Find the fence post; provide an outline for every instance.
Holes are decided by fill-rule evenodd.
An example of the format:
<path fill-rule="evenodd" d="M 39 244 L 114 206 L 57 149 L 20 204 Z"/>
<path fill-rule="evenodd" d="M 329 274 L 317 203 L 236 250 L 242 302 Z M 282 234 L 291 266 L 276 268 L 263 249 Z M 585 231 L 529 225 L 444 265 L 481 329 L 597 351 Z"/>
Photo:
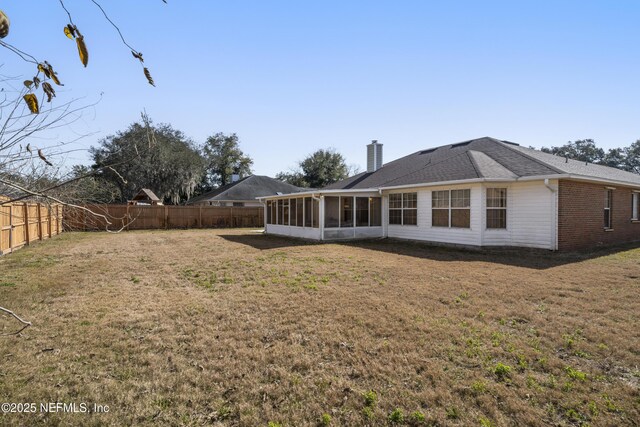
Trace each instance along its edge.
<path fill-rule="evenodd" d="M 131 221 L 130 222 L 129 212 L 129 208 L 130 206 L 127 202 L 126 211 L 125 219 L 126 221 L 126 230 L 129 231 L 129 225 Z"/>
<path fill-rule="evenodd" d="M 10 204 L 9 205 L 9 252 L 13 252 L 13 203 L 12 203 Z"/>
<path fill-rule="evenodd" d="M 52 223 L 51 206 L 49 206 L 51 205 L 47 206 L 48 222 L 48 237 L 51 238 L 52 236 Z"/>
<path fill-rule="evenodd" d="M 24 214 L 25 232 L 25 236 L 26 244 L 28 245 L 30 244 L 30 240 L 29 219 L 29 215 L 28 211 L 29 211 L 28 203 L 24 202 L 23 204 L 24 208 Z"/>
<path fill-rule="evenodd" d="M 230 223 L 229 227 L 232 228 L 233 228 L 234 224 L 233 211 L 233 207 L 230 207 Z"/>
<path fill-rule="evenodd" d="M 169 228 L 169 224 L 168 217 L 169 219 L 168 206 L 166 205 L 164 205 L 164 217 L 165 229 L 167 229 Z"/>
<path fill-rule="evenodd" d="M 199 223 L 199 228 L 202 228 L 202 205 L 198 205 L 199 209 L 199 220 L 198 225 Z"/>
<path fill-rule="evenodd" d="M 43 240 L 42 235 L 42 223 L 41 208 L 41 204 L 39 203 L 37 203 L 37 207 L 38 231 L 38 240 Z"/>

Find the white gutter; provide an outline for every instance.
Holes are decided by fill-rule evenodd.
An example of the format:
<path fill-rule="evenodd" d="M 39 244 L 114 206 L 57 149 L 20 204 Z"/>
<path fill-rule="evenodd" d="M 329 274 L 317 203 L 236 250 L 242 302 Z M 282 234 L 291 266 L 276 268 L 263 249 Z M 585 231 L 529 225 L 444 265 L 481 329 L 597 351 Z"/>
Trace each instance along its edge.
<path fill-rule="evenodd" d="M 592 177 L 588 176 L 571 174 L 558 174 L 554 175 L 534 176 L 526 177 L 522 177 L 517 179 L 516 181 L 529 181 L 545 179 L 567 179 L 597 183 L 601 183 L 619 185 L 623 186 L 630 187 L 640 188 L 640 183 L 636 183 Z"/>
<path fill-rule="evenodd" d="M 288 197 L 328 194 L 361 193 L 367 193 L 376 192 L 381 195 L 383 190 L 390 190 L 415 188 L 454 185 L 474 183 L 493 182 L 523 182 L 545 180 L 547 183 L 549 179 L 567 179 L 599 183 L 618 185 L 640 189 L 640 183 L 633 183 L 622 181 L 597 178 L 587 176 L 571 174 L 554 174 L 552 175 L 546 175 L 530 176 L 515 178 L 480 178 L 422 183 L 406 185 L 361 189 L 334 189 L 318 191 L 311 191 L 278 195 L 257 197 L 258 200 L 274 199 Z"/>
<path fill-rule="evenodd" d="M 256 197 L 257 200 L 276 198 L 294 198 L 298 196 L 310 196 L 327 194 L 331 194 L 338 193 L 336 194 L 353 193 L 373 193 L 378 192 L 378 188 L 372 188 L 368 189 L 334 189 L 317 191 L 310 191 L 278 195 L 264 196 Z"/>
<path fill-rule="evenodd" d="M 437 186 L 442 186 L 460 184 L 474 183 L 489 182 L 512 182 L 516 180 L 515 178 L 497 178 L 493 179 L 483 178 L 475 178 L 473 179 L 445 181 L 425 183 L 406 185 L 386 187 L 380 187 L 380 190 L 390 190 L 408 188 L 430 187 Z"/>

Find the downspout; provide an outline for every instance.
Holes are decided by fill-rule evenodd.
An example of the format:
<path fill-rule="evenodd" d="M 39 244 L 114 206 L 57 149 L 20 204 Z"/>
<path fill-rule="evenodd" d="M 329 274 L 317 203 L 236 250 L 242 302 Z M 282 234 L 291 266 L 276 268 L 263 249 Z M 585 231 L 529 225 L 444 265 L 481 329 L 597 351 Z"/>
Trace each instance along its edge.
<path fill-rule="evenodd" d="M 558 189 L 553 187 L 549 184 L 549 180 L 547 177 L 544 181 L 544 185 L 551 191 L 552 195 L 552 213 L 553 223 L 551 239 L 551 245 L 553 251 L 558 249 L 557 237 L 558 239 L 558 216 L 557 197 L 557 193 Z"/>

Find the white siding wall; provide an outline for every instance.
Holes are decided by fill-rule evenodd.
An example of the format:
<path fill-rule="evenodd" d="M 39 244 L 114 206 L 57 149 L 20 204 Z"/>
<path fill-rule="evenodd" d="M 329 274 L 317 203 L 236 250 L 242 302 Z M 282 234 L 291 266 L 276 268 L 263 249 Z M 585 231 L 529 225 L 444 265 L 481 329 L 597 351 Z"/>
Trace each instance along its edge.
<path fill-rule="evenodd" d="M 481 246 L 481 238 L 482 218 L 481 213 L 482 193 L 480 184 L 419 188 L 392 192 L 417 192 L 418 202 L 418 211 L 417 226 L 407 225 L 388 225 L 388 237 L 456 244 L 477 246 Z M 471 189 L 471 217 L 469 229 L 440 227 L 432 227 L 431 192 L 452 189 Z M 385 205 L 385 219 L 388 224 L 388 196 L 385 191 L 387 201 Z"/>
<path fill-rule="evenodd" d="M 555 199 L 556 195 L 545 186 L 543 181 L 512 183 L 508 185 L 493 185 L 487 184 L 483 186 L 483 206 L 486 199 L 486 188 L 497 187 L 507 187 L 507 230 L 487 229 L 483 230 L 482 244 L 486 246 L 514 246 L 555 249 L 556 211 Z M 550 186 L 557 188 L 557 181 L 551 181 Z M 484 224 L 486 213 L 484 207 L 482 213 Z"/>
<path fill-rule="evenodd" d="M 383 227 L 354 227 L 349 228 L 338 228 L 324 229 L 324 240 L 345 239 L 352 239 L 379 238 L 383 237 Z"/>
<path fill-rule="evenodd" d="M 266 234 L 273 234 L 309 239 L 320 240 L 321 233 L 319 228 L 300 227 L 296 227 L 280 225 L 267 224 L 265 227 Z"/>
<path fill-rule="evenodd" d="M 388 237 L 475 246 L 513 246 L 555 249 L 557 221 L 556 195 L 545 186 L 543 181 L 528 182 L 460 185 L 450 186 L 427 187 L 393 192 L 418 192 L 418 226 L 388 225 L 388 192 L 384 192 L 383 209 L 384 224 L 387 228 L 386 233 Z M 471 220 L 469 229 L 438 227 L 431 227 L 431 191 L 452 189 L 471 189 Z M 507 230 L 486 229 L 486 188 L 493 187 L 507 188 Z M 550 186 L 557 188 L 557 181 L 551 181 Z"/>

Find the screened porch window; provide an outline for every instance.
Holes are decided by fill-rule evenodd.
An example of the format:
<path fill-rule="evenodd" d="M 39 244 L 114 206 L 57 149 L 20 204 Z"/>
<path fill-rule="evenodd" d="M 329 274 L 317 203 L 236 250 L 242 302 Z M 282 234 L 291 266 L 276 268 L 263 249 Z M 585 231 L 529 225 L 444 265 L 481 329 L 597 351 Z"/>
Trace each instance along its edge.
<path fill-rule="evenodd" d="M 356 226 L 360 227 L 365 226 L 369 226 L 369 197 L 356 197 Z"/>
<path fill-rule="evenodd" d="M 289 199 L 290 213 L 290 225 L 292 226 L 296 226 L 298 225 L 297 220 L 297 206 L 296 199 Z"/>
<path fill-rule="evenodd" d="M 369 197 L 370 215 L 370 226 L 382 226 L 382 199 L 379 197 Z"/>
<path fill-rule="evenodd" d="M 304 200 L 304 226 L 307 227 L 311 227 L 312 225 L 312 207 L 311 200 L 313 200 L 309 197 L 305 197 Z"/>
<path fill-rule="evenodd" d="M 341 207 L 341 216 L 340 227 L 353 227 L 353 216 L 354 212 L 353 201 L 353 197 L 341 197 L 340 205 Z"/>
<path fill-rule="evenodd" d="M 304 210 L 304 206 L 302 197 L 297 199 L 295 199 L 296 209 L 296 218 L 297 226 L 302 227 L 304 226 L 304 216 L 303 218 Z"/>
<path fill-rule="evenodd" d="M 324 198 L 325 218 L 325 228 L 334 228 L 339 227 L 340 221 L 340 197 L 335 197 L 329 196 Z"/>
<path fill-rule="evenodd" d="M 284 201 L 281 199 L 280 198 L 277 202 L 277 224 L 279 225 L 283 225 L 283 213 Z"/>

